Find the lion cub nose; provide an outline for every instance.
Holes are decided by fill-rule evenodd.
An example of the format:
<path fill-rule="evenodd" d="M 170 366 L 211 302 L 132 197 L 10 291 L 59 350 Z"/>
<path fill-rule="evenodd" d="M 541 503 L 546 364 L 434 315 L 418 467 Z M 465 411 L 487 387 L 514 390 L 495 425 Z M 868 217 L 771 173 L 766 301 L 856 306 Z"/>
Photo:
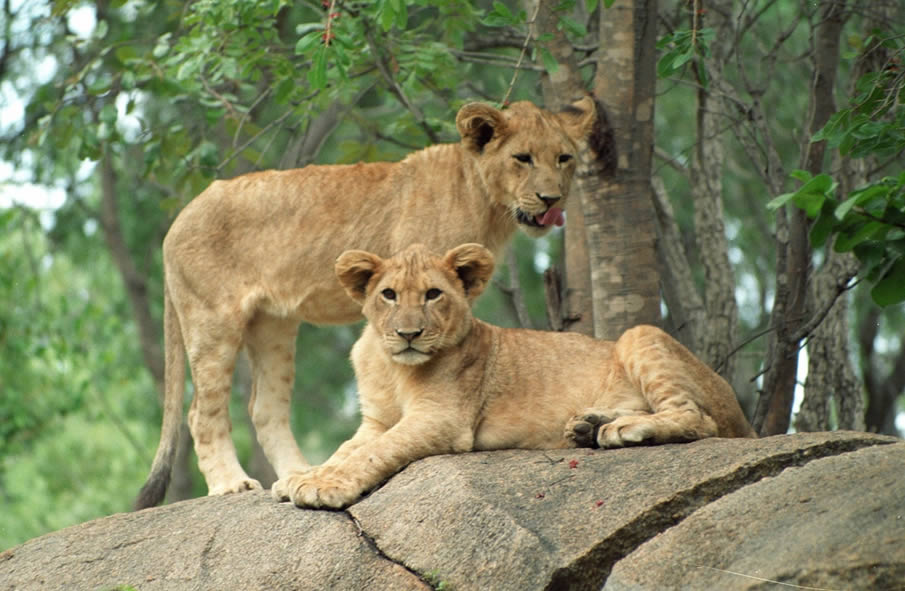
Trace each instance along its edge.
<path fill-rule="evenodd" d="M 396 329 L 395 333 L 410 343 L 419 336 L 423 333 L 423 329 L 405 330 Z"/>
<path fill-rule="evenodd" d="M 561 200 L 561 196 L 550 196 L 538 194 L 538 197 L 548 208 L 552 206 L 556 203 Z"/>

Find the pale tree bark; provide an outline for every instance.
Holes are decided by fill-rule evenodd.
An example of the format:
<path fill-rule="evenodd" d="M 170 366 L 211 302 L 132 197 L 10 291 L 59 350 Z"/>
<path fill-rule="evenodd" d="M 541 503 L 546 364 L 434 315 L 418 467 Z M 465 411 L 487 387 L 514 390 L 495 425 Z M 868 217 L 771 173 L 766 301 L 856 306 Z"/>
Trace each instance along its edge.
<path fill-rule="evenodd" d="M 807 286 L 810 273 L 811 253 L 808 238 L 808 220 L 803 210 L 794 208 L 789 211 L 779 211 L 777 217 L 777 286 L 771 323 L 775 330 L 771 340 L 763 389 L 754 418 L 754 427 L 763 435 L 786 433 L 789 427 L 797 375 L 800 342 L 808 333 L 801 332 L 807 317 Z M 803 140 L 801 167 L 815 175 L 823 170 L 824 162 L 825 142 L 810 143 L 810 137 L 820 129 L 835 111 L 834 87 L 839 60 L 841 30 L 846 18 L 845 3 L 828 0 L 818 9 L 817 22 L 813 29 L 813 50 L 814 74 L 811 87 L 809 124 L 806 136 Z"/>
<path fill-rule="evenodd" d="M 833 427 L 831 420 L 831 404 L 835 402 L 839 429 L 865 430 L 864 415 L 863 386 L 855 375 L 849 357 L 849 343 L 848 302 L 846 297 L 838 297 L 844 287 L 858 270 L 858 261 L 849 254 L 835 253 L 831 248 L 827 248 L 827 259 L 819 272 L 815 273 L 808 292 L 808 310 L 811 315 L 818 315 L 829 306 L 828 312 L 807 341 L 808 360 L 808 374 L 804 389 L 804 396 L 795 424 L 797 431 L 826 431 Z"/>
<path fill-rule="evenodd" d="M 659 272 L 655 248 L 656 234 L 651 185 L 654 121 L 655 59 L 657 0 L 638 1 L 616 0 L 611 6 L 600 10 L 600 47 L 594 84 L 594 95 L 605 107 L 615 146 L 615 167 L 611 173 L 583 176 L 578 180 L 587 197 L 584 202 L 587 243 L 589 254 L 595 337 L 613 340 L 625 330 L 640 323 L 660 324 Z"/>
<path fill-rule="evenodd" d="M 695 32 L 707 26 L 715 29 L 715 36 L 710 45 L 711 55 L 700 62 L 708 76 L 698 75 L 699 88 L 697 93 L 696 142 L 690 170 L 691 191 L 694 201 L 694 218 L 697 253 L 704 272 L 703 299 L 706 313 L 693 328 L 695 334 L 693 350 L 704 362 L 716 369 L 727 381 L 732 382 L 736 359 L 729 354 L 737 338 L 738 311 L 735 296 L 735 277 L 728 255 L 729 246 L 724 223 L 722 176 L 727 148 L 723 131 L 726 126 L 727 115 L 723 97 L 717 92 L 712 92 L 708 81 L 724 79 L 724 66 L 736 39 L 732 16 L 733 0 L 708 1 L 706 13 L 695 4 L 692 27 Z"/>

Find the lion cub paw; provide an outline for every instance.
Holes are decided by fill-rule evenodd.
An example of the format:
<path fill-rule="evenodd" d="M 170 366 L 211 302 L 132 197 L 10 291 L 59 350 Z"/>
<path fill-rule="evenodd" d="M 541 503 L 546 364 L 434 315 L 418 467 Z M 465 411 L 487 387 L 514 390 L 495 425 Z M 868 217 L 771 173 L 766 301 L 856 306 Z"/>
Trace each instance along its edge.
<path fill-rule="evenodd" d="M 598 447 L 598 434 L 601 426 L 614 420 L 606 414 L 590 413 L 586 413 L 571 418 L 567 423 L 565 427 L 564 435 L 567 440 L 573 442 L 576 447 L 589 447 L 594 448 Z"/>
<path fill-rule="evenodd" d="M 309 471 L 291 474 L 275 483 L 272 488 L 272 497 L 278 501 L 292 501 L 298 508 L 320 508 L 341 509 L 357 501 L 364 491 L 355 479 L 347 476 L 332 466 L 322 466 Z"/>
<path fill-rule="evenodd" d="M 603 427 L 597 435 L 597 443 L 602 448 L 612 448 L 633 445 L 640 445 L 653 443 L 656 439 L 657 431 L 655 426 L 648 417 L 640 416 L 624 416 L 616 419 Z"/>
<path fill-rule="evenodd" d="M 208 492 L 208 496 L 213 496 L 229 494 L 257 490 L 262 490 L 263 488 L 259 481 L 248 477 L 229 482 L 210 486 Z"/>

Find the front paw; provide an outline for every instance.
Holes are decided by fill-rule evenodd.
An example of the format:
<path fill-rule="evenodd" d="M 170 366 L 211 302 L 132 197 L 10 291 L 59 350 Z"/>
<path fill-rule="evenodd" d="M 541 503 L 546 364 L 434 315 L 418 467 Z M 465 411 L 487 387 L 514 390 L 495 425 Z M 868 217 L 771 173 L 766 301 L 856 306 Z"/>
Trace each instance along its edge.
<path fill-rule="evenodd" d="M 321 467 L 310 471 L 295 473 L 277 481 L 272 488 L 272 497 L 278 501 L 292 501 L 297 507 L 341 509 L 350 505 L 359 499 L 364 489 L 357 480 L 332 467 Z"/>
<path fill-rule="evenodd" d="M 576 447 L 587 447 L 594 448 L 598 447 L 598 436 L 601 426 L 614 420 L 607 415 L 596 413 L 585 413 L 585 414 L 574 416 L 567 422 L 564 433 L 565 438 L 569 441 L 573 442 Z"/>

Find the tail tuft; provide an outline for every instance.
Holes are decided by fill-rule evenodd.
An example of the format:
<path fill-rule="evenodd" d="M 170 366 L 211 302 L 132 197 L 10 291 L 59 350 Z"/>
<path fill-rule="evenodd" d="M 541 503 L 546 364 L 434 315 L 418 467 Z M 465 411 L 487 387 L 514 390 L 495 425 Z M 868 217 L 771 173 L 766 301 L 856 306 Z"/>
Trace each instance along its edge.
<path fill-rule="evenodd" d="M 170 470 L 168 465 L 165 469 L 152 472 L 148 479 L 140 491 L 133 505 L 133 510 L 137 511 L 143 509 L 160 505 L 164 498 L 170 481 Z"/>

